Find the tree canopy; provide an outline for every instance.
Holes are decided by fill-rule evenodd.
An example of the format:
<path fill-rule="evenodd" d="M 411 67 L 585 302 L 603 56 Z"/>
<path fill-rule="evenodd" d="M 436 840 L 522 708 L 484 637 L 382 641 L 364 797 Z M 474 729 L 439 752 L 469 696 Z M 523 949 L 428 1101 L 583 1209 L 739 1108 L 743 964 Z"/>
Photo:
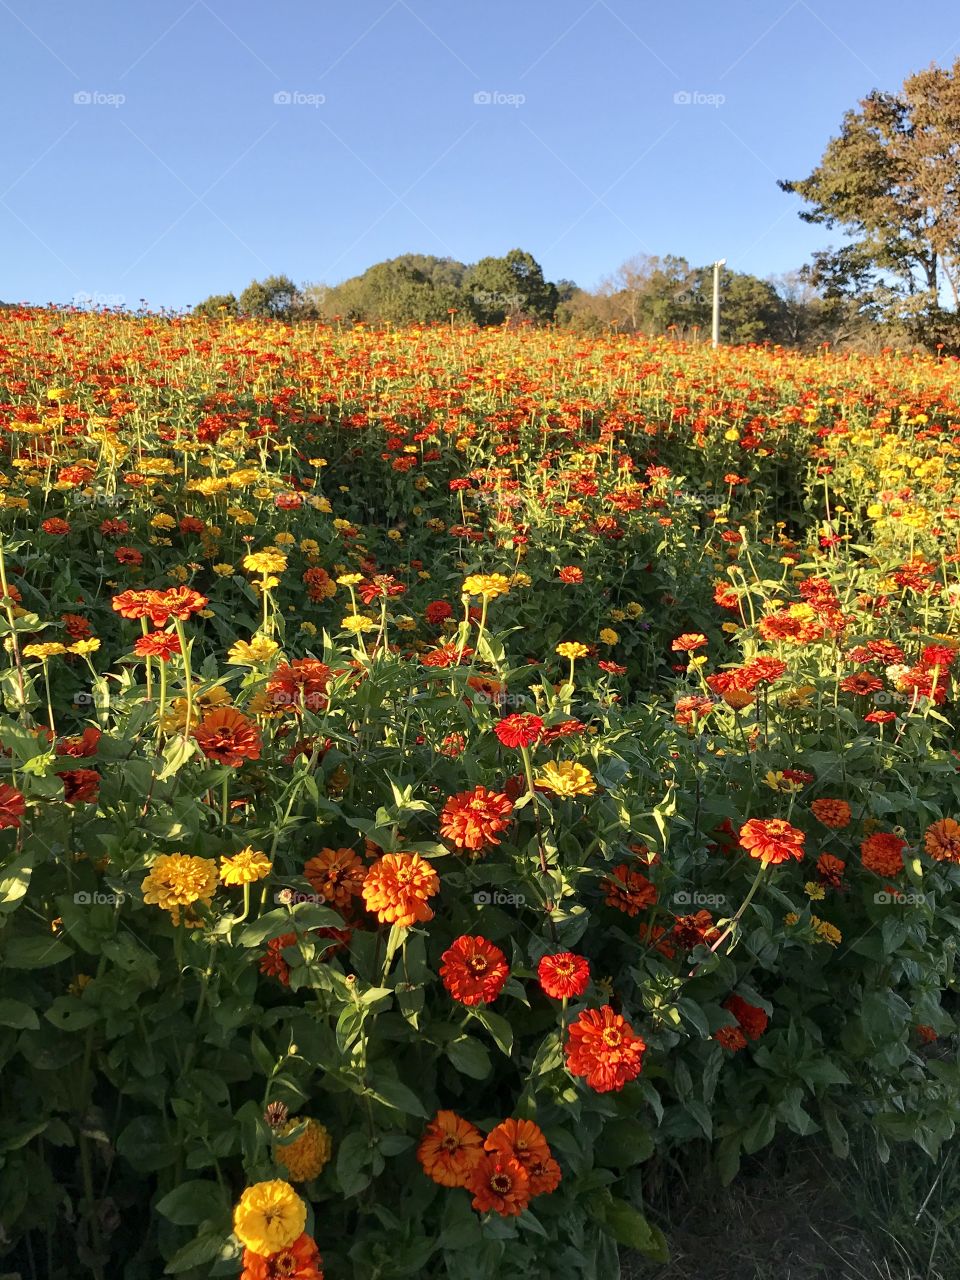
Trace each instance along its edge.
<path fill-rule="evenodd" d="M 841 230 L 849 239 L 840 249 L 820 252 L 813 262 L 811 279 L 824 283 L 833 296 L 858 298 L 890 319 L 905 322 L 919 338 L 929 335 L 931 328 L 949 327 L 960 307 L 960 59 L 949 70 L 934 66 L 908 77 L 898 93 L 874 90 L 843 117 L 839 135 L 829 142 L 818 166 L 806 179 L 780 182 L 781 189 L 800 196 L 808 206 L 799 214 L 805 221 Z"/>

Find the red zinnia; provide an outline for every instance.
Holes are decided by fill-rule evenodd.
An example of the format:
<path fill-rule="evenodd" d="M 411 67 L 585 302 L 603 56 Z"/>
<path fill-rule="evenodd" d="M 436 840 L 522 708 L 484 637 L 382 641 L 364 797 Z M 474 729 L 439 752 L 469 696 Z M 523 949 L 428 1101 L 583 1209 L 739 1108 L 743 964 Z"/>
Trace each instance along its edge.
<path fill-rule="evenodd" d="M 141 637 L 135 642 L 134 651 L 140 657 L 156 657 L 165 662 L 169 660 L 173 655 L 182 652 L 179 637 L 175 631 L 155 630 Z"/>
<path fill-rule="evenodd" d="M 464 935 L 455 940 L 443 954 L 440 975 L 446 989 L 451 996 L 466 1006 L 491 1002 L 497 998 L 509 976 L 509 967 L 504 952 L 483 937 Z"/>
<path fill-rule="evenodd" d="M 9 827 L 16 828 L 20 827 L 20 819 L 25 811 L 25 798 L 20 792 L 6 784 L 0 784 L 0 829 Z"/>
<path fill-rule="evenodd" d="M 613 869 L 613 878 L 605 878 L 601 884 L 601 890 L 606 894 L 605 903 L 633 917 L 641 910 L 653 905 L 657 899 L 657 888 L 641 873 L 632 869 L 626 864 L 621 864 Z"/>
<path fill-rule="evenodd" d="M 516 713 L 506 716 L 494 725 L 494 732 L 502 745 L 515 749 L 529 747 L 536 743 L 543 730 L 544 726 L 542 718 L 531 713 Z"/>
<path fill-rule="evenodd" d="M 562 952 L 557 954 L 542 956 L 538 966 L 538 979 L 543 990 L 548 996 L 559 999 L 579 996 L 583 994 L 590 980 L 590 970 L 588 960 L 571 952 Z"/>
<path fill-rule="evenodd" d="M 738 995 L 732 995 L 724 1002 L 723 1007 L 735 1017 L 740 1028 L 747 1039 L 752 1041 L 758 1039 L 766 1029 L 769 1020 L 765 1010 L 750 1004 Z"/>
<path fill-rule="evenodd" d="M 93 803 L 97 798 L 99 790 L 100 776 L 95 770 L 85 769 L 65 771 L 59 775 L 64 787 L 64 799 L 68 804 Z"/>

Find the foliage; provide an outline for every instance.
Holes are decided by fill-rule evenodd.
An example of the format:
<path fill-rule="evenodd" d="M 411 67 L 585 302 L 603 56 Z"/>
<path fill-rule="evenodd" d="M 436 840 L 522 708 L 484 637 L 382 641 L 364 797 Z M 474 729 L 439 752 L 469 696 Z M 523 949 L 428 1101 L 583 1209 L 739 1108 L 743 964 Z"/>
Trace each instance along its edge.
<path fill-rule="evenodd" d="M 254 280 L 241 292 L 237 306 L 240 314 L 256 318 L 288 319 L 292 317 L 299 300 L 300 290 L 287 275 L 272 275 L 261 281 Z"/>

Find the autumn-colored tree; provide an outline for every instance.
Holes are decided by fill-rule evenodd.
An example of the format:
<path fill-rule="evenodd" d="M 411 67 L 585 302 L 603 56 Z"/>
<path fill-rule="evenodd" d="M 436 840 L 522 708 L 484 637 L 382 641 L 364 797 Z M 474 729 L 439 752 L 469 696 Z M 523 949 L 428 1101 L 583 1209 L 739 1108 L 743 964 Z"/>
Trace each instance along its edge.
<path fill-rule="evenodd" d="M 829 254 L 820 254 L 821 277 L 847 273 L 850 291 L 889 290 L 887 314 L 910 322 L 919 333 L 944 326 L 944 295 L 952 302 L 952 311 L 960 310 L 960 59 L 949 69 L 933 66 L 907 78 L 898 94 L 875 90 L 844 116 L 839 136 L 830 141 L 817 168 L 805 180 L 780 182 L 784 190 L 801 196 L 810 206 L 799 215 L 807 221 L 841 229 L 852 241 L 840 251 L 838 264 L 830 265 Z"/>

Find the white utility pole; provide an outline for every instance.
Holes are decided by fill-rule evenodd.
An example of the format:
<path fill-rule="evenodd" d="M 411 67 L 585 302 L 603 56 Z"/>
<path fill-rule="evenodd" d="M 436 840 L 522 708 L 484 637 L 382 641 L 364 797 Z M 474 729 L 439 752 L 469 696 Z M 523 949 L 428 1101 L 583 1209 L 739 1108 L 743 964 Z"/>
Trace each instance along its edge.
<path fill-rule="evenodd" d="M 722 259 L 714 262 L 713 267 L 712 327 L 712 347 L 717 348 L 719 344 L 720 298 L 720 270 L 724 267 L 726 260 Z"/>

